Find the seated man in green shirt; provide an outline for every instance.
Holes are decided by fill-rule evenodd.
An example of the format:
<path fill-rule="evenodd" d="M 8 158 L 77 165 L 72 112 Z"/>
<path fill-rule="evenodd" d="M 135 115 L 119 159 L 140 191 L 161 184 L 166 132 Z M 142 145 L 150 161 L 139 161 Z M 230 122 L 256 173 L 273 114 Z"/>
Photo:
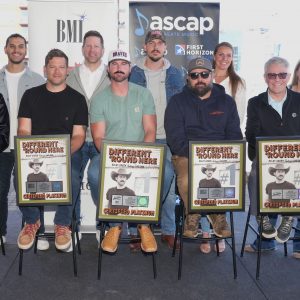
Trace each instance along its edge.
<path fill-rule="evenodd" d="M 107 72 L 111 80 L 111 84 L 98 94 L 92 98 L 90 110 L 91 131 L 95 145 L 100 153 L 102 144 L 102 139 L 117 141 L 146 142 L 155 142 L 156 134 L 156 118 L 154 101 L 150 91 L 143 87 L 127 82 L 131 69 L 129 54 L 122 50 L 115 50 L 110 52 L 108 62 Z M 100 155 L 96 155 L 91 161 L 88 172 L 88 179 L 90 184 L 92 197 L 95 204 L 98 202 L 99 194 L 99 177 Z M 119 237 L 122 229 L 121 224 L 110 224 L 110 228 L 101 244 L 102 250 L 113 253 L 117 250 Z M 155 252 L 158 248 L 154 237 L 150 229 L 147 225 L 138 225 L 138 230 L 141 237 L 141 247 L 144 252 Z"/>

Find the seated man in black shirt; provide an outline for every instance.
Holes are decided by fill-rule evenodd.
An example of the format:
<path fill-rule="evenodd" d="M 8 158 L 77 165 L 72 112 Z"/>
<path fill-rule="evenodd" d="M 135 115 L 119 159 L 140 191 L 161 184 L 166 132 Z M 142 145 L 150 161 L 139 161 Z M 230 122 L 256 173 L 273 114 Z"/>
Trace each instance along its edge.
<path fill-rule="evenodd" d="M 58 250 L 69 250 L 71 246 L 71 231 L 70 227 L 72 216 L 72 210 L 76 202 L 80 189 L 80 173 L 82 165 L 82 156 L 79 150 L 85 140 L 85 132 L 88 125 L 88 111 L 85 99 L 82 95 L 67 85 L 66 81 L 68 66 L 68 58 L 65 53 L 58 49 L 52 49 L 47 55 L 45 61 L 44 72 L 47 78 L 47 83 L 30 89 L 25 92 L 21 100 L 18 116 L 19 121 L 18 128 L 18 135 L 24 136 L 29 135 L 44 135 L 67 134 L 71 135 L 71 155 L 72 197 L 72 206 L 62 205 L 57 207 L 54 220 L 55 228 L 55 245 Z M 18 240 L 18 245 L 20 249 L 28 249 L 33 245 L 36 233 L 40 226 L 40 215 L 38 207 L 31 206 L 19 207 L 25 220 L 25 225 L 19 235 Z"/>

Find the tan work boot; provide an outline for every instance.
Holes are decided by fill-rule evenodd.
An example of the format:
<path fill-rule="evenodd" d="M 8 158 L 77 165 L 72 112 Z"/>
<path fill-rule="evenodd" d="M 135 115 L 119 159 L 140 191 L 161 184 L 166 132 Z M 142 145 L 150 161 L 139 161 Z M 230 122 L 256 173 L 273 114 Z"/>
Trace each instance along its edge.
<path fill-rule="evenodd" d="M 71 245 L 72 240 L 71 237 L 71 231 L 69 226 L 57 225 L 55 225 L 55 245 L 58 250 L 64 250 L 68 249 Z"/>
<path fill-rule="evenodd" d="M 187 214 L 185 218 L 184 231 L 183 235 L 186 237 L 190 238 L 194 238 L 198 236 L 198 232 L 200 217 L 201 217 L 200 214 Z"/>
<path fill-rule="evenodd" d="M 150 228 L 146 225 L 138 225 L 138 228 L 141 239 L 141 249 L 145 252 L 156 252 L 157 250 L 157 244 L 153 234 Z"/>
<path fill-rule="evenodd" d="M 34 243 L 36 235 L 37 232 L 40 226 L 40 222 L 39 219 L 36 223 L 32 224 L 25 224 L 18 237 L 17 244 L 18 242 L 18 247 L 21 249 L 26 250 L 32 247 Z"/>
<path fill-rule="evenodd" d="M 231 237 L 231 231 L 229 226 L 226 220 L 226 215 L 224 214 L 208 214 L 207 217 L 211 224 L 213 228 L 214 232 L 215 235 L 219 237 L 228 238 L 226 237 Z"/>
<path fill-rule="evenodd" d="M 121 226 L 114 226 L 109 229 L 103 240 L 101 244 L 101 247 L 104 251 L 112 253 L 116 252 L 118 245 L 119 238 L 122 230 Z"/>

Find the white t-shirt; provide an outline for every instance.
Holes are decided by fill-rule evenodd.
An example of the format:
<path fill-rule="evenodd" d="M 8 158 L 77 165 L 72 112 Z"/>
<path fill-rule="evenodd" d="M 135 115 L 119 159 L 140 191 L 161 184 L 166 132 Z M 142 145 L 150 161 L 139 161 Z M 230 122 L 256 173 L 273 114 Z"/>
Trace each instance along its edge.
<path fill-rule="evenodd" d="M 103 73 L 104 69 L 104 65 L 102 62 L 101 64 L 96 70 L 92 71 L 83 63 L 79 68 L 80 79 L 87 97 L 88 97 L 89 100 L 92 96 L 96 88 L 99 83 Z"/>
<path fill-rule="evenodd" d="M 25 73 L 25 68 L 22 72 L 16 73 L 12 73 L 5 69 L 6 78 L 8 91 L 9 109 L 10 121 L 10 149 L 14 149 L 14 136 L 17 135 L 18 119 L 17 120 L 18 112 L 18 85 L 20 77 Z"/>

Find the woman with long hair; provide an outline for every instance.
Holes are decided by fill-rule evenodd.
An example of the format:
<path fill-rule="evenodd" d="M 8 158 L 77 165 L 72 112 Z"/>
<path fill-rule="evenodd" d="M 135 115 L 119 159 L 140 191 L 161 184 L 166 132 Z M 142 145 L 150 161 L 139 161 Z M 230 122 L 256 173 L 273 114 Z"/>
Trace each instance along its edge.
<path fill-rule="evenodd" d="M 296 65 L 293 73 L 292 82 L 290 86 L 290 89 L 296 92 L 300 93 L 300 61 L 298 61 L 298 63 Z"/>
<path fill-rule="evenodd" d="M 247 104 L 246 97 L 246 86 L 245 82 L 235 71 L 233 63 L 233 55 L 234 51 L 233 47 L 230 43 L 226 42 L 222 42 L 215 47 L 214 54 L 213 66 L 214 70 L 214 82 L 222 85 L 225 89 L 226 93 L 233 97 L 236 102 L 241 125 L 243 123 L 245 116 L 246 108 Z"/>

